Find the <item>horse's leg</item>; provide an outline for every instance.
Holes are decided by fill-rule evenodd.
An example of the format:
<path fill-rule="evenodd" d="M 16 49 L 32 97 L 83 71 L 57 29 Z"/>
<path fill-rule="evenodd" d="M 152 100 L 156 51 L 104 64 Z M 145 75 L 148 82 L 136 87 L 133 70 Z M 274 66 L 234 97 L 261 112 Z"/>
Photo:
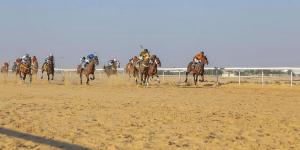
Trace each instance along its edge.
<path fill-rule="evenodd" d="M 30 84 L 32 81 L 32 74 L 29 74 L 30 80 Z"/>
<path fill-rule="evenodd" d="M 160 79 L 158 73 L 157 76 L 157 81 L 160 85 Z"/>
<path fill-rule="evenodd" d="M 23 80 L 25 83 L 26 78 L 26 74 L 24 72 L 23 76 Z"/>
<path fill-rule="evenodd" d="M 41 79 L 43 79 L 44 68 L 43 70 L 42 68 L 42 72 L 41 75 L 42 73 Z"/>
<path fill-rule="evenodd" d="M 198 78 L 198 76 L 199 75 L 195 74 L 194 79 L 194 84 L 197 85 L 197 84 L 198 80 L 197 82 Z"/>
<path fill-rule="evenodd" d="M 82 86 L 82 71 L 80 74 L 80 82 Z"/>
<path fill-rule="evenodd" d="M 194 82 L 195 86 L 197 82 L 196 75 L 196 74 L 193 74 Z"/>
<path fill-rule="evenodd" d="M 54 80 L 54 73 L 52 73 L 52 79 L 50 80 Z"/>
<path fill-rule="evenodd" d="M 187 71 L 186 73 L 186 77 L 185 81 L 187 84 L 188 78 L 188 76 L 190 72 Z"/>
<path fill-rule="evenodd" d="M 204 82 L 204 74 L 201 74 L 201 82 Z"/>
<path fill-rule="evenodd" d="M 87 78 L 86 85 L 89 85 L 89 79 L 90 81 L 89 76 L 89 74 L 87 74 L 86 77 Z"/>

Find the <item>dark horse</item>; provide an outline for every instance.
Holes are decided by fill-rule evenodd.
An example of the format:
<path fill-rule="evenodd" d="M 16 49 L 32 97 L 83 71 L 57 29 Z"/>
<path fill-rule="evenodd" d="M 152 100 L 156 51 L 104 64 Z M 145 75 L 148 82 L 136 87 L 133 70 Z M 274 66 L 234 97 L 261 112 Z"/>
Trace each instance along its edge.
<path fill-rule="evenodd" d="M 135 73 L 133 73 L 138 75 L 136 76 L 135 77 L 136 82 L 138 85 L 138 78 L 140 78 L 141 82 L 141 84 L 145 84 L 148 85 L 147 78 L 148 74 L 149 66 L 150 59 L 148 58 L 144 58 L 146 59 L 142 60 L 139 62 L 135 64 Z"/>
<path fill-rule="evenodd" d="M 204 56 L 201 58 L 201 62 L 199 63 L 195 63 L 195 64 L 192 62 L 189 63 L 187 69 L 186 75 L 186 79 L 185 82 L 187 82 L 188 78 L 188 74 L 191 73 L 193 74 L 194 80 L 194 84 L 197 85 L 198 80 L 198 76 L 201 75 L 201 82 L 204 82 L 204 70 L 205 72 L 204 68 L 205 64 L 208 65 L 208 60 L 206 56 Z"/>
<path fill-rule="evenodd" d="M 51 76 L 51 80 L 54 80 L 54 72 L 55 74 L 54 67 L 54 60 L 53 56 L 51 57 L 50 57 L 48 61 L 45 63 L 43 65 L 41 69 L 42 70 L 42 74 L 41 79 L 43 79 L 44 70 L 45 71 L 46 71 L 48 78 L 48 82 L 50 79 L 50 74 Z"/>
<path fill-rule="evenodd" d="M 1 73 L 3 73 L 7 74 L 9 70 L 9 65 L 6 61 L 3 66 L 1 68 Z"/>
<path fill-rule="evenodd" d="M 19 73 L 20 78 L 24 81 L 25 81 L 27 75 L 29 75 L 30 80 L 30 84 L 32 82 L 32 78 L 31 65 L 31 57 L 28 57 L 30 58 L 26 61 L 28 62 L 22 63 L 23 62 L 18 63 L 19 65 L 18 64 L 19 71 L 16 73 Z"/>
<path fill-rule="evenodd" d="M 33 75 L 37 75 L 38 71 L 38 61 L 35 55 L 34 57 L 33 55 L 31 64 L 32 66 L 32 73 Z"/>
<path fill-rule="evenodd" d="M 17 75 L 15 76 L 19 75 L 20 71 L 20 65 L 22 61 L 20 58 L 17 58 L 15 62 L 14 63 L 13 67 L 12 68 L 12 72 L 13 72 Z"/>
<path fill-rule="evenodd" d="M 85 68 L 82 67 L 82 65 L 78 65 L 77 70 L 77 72 L 80 76 L 80 82 L 82 85 L 82 76 L 85 75 L 87 80 L 86 83 L 88 85 L 89 85 L 89 81 L 90 79 L 93 80 L 95 79 L 95 75 L 94 74 L 96 69 L 96 65 L 99 65 L 99 61 L 97 56 L 95 56 L 94 59 L 93 59 L 89 62 Z M 90 76 L 90 75 L 92 75 L 91 79 Z"/>
<path fill-rule="evenodd" d="M 136 67 L 135 66 L 136 62 L 137 64 L 138 58 L 139 57 L 135 56 L 134 57 L 130 59 L 130 61 L 126 64 L 125 71 L 129 76 L 131 78 L 132 76 L 135 77 L 138 75 L 136 73 L 138 72 Z"/>
<path fill-rule="evenodd" d="M 161 62 L 159 58 L 155 55 L 152 55 L 150 58 L 149 67 L 147 77 L 147 82 L 149 82 L 149 80 L 150 76 L 153 80 L 153 76 L 156 76 L 157 78 L 158 83 L 160 83 L 160 81 L 158 73 L 158 67 L 161 67 Z"/>
<path fill-rule="evenodd" d="M 104 70 L 104 71 L 109 78 L 111 75 L 116 75 L 118 72 L 118 70 L 116 69 L 120 68 L 120 62 L 118 61 L 116 61 L 112 63 L 113 64 L 109 66 L 105 66 L 105 64 L 103 68 Z"/>

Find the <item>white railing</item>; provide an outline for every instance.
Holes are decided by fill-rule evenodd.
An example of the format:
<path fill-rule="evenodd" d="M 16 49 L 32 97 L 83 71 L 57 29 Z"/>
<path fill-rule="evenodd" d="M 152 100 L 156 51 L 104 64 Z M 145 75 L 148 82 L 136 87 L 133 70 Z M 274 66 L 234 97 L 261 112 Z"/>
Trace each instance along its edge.
<path fill-rule="evenodd" d="M 219 67 L 208 67 L 204 69 L 208 71 L 212 71 L 214 72 L 210 76 L 212 75 L 216 77 L 216 81 L 218 85 L 219 81 L 219 77 L 223 74 L 219 74 L 218 75 L 219 71 L 232 72 L 230 73 L 235 72 L 237 73 L 232 77 L 234 77 L 238 78 L 238 84 L 241 84 L 241 78 L 246 77 L 258 78 L 259 77 L 261 81 L 262 86 L 265 82 L 265 78 L 266 76 L 264 72 L 269 71 L 280 71 L 285 72 L 285 74 L 289 76 L 290 80 L 290 85 L 293 86 L 294 78 L 293 80 L 294 74 L 300 74 L 300 68 L 294 67 L 256 67 L 252 68 L 242 67 L 228 67 L 223 68 Z M 186 68 L 160 68 L 157 70 L 159 70 L 161 74 L 159 75 L 164 78 L 168 76 L 178 76 L 179 79 L 181 79 L 181 76 L 186 74 L 181 74 L 185 72 L 186 72 Z M 255 76 L 242 76 L 241 73 L 247 70 L 248 71 L 252 70 L 253 71 L 260 72 L 260 74 Z M 69 69 L 55 68 L 56 71 L 69 72 L 74 72 L 78 69 Z M 119 68 L 118 70 L 123 73 L 125 73 L 124 68 Z M 96 71 L 104 71 L 104 69 L 96 69 Z M 171 71 L 172 75 L 166 75 L 166 73 L 170 73 Z M 289 73 L 291 74 L 286 74 Z M 230 77 L 232 76 L 227 76 Z"/>
<path fill-rule="evenodd" d="M 219 80 L 219 76 L 222 74 L 218 74 L 218 71 L 231 71 L 238 72 L 238 75 L 234 77 L 238 77 L 238 82 L 240 86 L 241 82 L 241 77 L 250 77 L 248 76 L 241 76 L 241 72 L 248 70 L 253 70 L 262 72 L 261 73 L 261 75 L 257 76 L 255 76 L 256 78 L 259 77 L 261 78 L 261 84 L 263 85 L 265 81 L 264 82 L 265 76 L 264 71 L 281 71 L 286 72 L 290 71 L 290 75 L 289 73 L 290 79 L 290 85 L 293 86 L 293 73 L 294 75 L 296 71 L 298 75 L 299 73 L 300 75 L 300 68 L 294 67 L 256 67 L 252 68 L 242 67 L 228 67 L 223 68 L 217 67 L 208 67 L 204 69 L 207 70 L 215 70 L 215 74 L 213 75 L 216 77 L 216 81 L 218 84 Z M 160 68 L 157 70 L 162 71 L 162 74 L 161 74 L 163 78 L 166 76 L 178 76 L 179 80 L 181 77 L 183 72 L 186 72 L 186 68 Z M 76 69 L 61 69 L 57 68 L 54 70 L 59 71 L 76 71 Z M 165 75 L 166 72 L 176 72 L 179 74 L 175 75 Z M 124 73 L 124 68 L 119 68 L 118 70 Z M 104 71 L 104 69 L 95 69 L 98 71 Z"/>

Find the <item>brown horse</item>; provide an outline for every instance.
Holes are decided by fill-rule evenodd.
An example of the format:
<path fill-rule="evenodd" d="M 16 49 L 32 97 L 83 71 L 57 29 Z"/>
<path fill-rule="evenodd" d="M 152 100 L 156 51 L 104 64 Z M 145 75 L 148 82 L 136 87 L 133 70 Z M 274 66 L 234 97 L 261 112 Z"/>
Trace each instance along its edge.
<path fill-rule="evenodd" d="M 208 65 L 208 60 L 206 56 L 203 56 L 200 60 L 201 61 L 200 63 L 196 63 L 190 62 L 188 65 L 186 74 L 186 78 L 185 82 L 187 82 L 188 78 L 188 74 L 191 73 L 193 74 L 194 80 L 194 84 L 197 85 L 198 80 L 198 76 L 201 75 L 201 82 L 204 82 L 204 70 L 205 72 L 204 68 L 205 64 Z"/>
<path fill-rule="evenodd" d="M 9 74 L 8 73 L 9 69 L 9 65 L 6 61 L 3 66 L 1 68 L 1 73 Z"/>
<path fill-rule="evenodd" d="M 138 78 L 140 78 L 141 84 L 147 85 L 149 84 L 147 80 L 148 72 L 149 68 L 149 64 L 150 60 L 151 59 L 147 58 L 143 60 L 142 60 L 137 63 L 136 64 L 135 66 L 136 70 L 135 68 L 136 72 L 133 74 L 137 74 L 137 76 L 135 78 L 136 84 L 138 84 Z"/>
<path fill-rule="evenodd" d="M 136 74 L 134 73 L 138 72 L 136 67 L 135 66 L 135 65 L 138 60 L 138 58 L 139 57 L 135 56 L 127 63 L 129 64 L 126 64 L 125 71 L 129 76 L 131 79 L 132 75 L 134 77 L 136 77 Z"/>
<path fill-rule="evenodd" d="M 156 76 L 157 78 L 158 83 L 160 83 L 160 81 L 158 73 L 158 67 L 161 67 L 161 62 L 159 58 L 155 55 L 152 55 L 150 59 L 148 72 L 147 76 L 147 80 L 149 83 L 149 80 L 150 76 L 153 80 L 153 76 Z"/>
<path fill-rule="evenodd" d="M 118 61 L 114 62 L 113 63 L 111 66 L 105 66 L 105 64 L 103 68 L 105 73 L 106 73 L 107 77 L 110 77 L 112 75 L 116 75 L 118 72 L 118 68 L 120 68 L 120 62 Z"/>
<path fill-rule="evenodd" d="M 32 68 L 30 69 L 32 69 L 32 73 L 33 75 L 37 75 L 38 71 L 38 61 L 36 57 L 37 56 L 33 56 L 31 63 Z"/>
<path fill-rule="evenodd" d="M 14 63 L 13 67 L 12 68 L 12 72 L 15 72 L 16 76 L 19 75 L 20 71 L 20 65 L 22 61 L 20 58 L 17 58 L 15 62 Z"/>
<path fill-rule="evenodd" d="M 85 75 L 87 80 L 86 83 L 86 85 L 89 85 L 89 80 L 92 79 L 90 80 L 95 80 L 95 76 L 94 74 L 96 69 L 96 65 L 99 65 L 99 61 L 97 56 L 95 56 L 94 59 L 89 62 L 85 68 L 82 67 L 82 65 L 78 65 L 77 70 L 77 72 L 80 76 L 80 82 L 82 85 L 82 76 Z M 92 77 L 89 76 L 92 75 Z"/>
<path fill-rule="evenodd" d="M 31 58 L 29 57 L 30 58 L 26 61 L 28 62 L 22 63 L 23 62 L 19 63 L 18 67 L 19 69 L 18 73 L 19 71 L 19 75 L 22 80 L 25 81 L 27 75 L 29 75 L 30 80 L 30 84 L 32 82 L 32 78 L 31 65 Z"/>
<path fill-rule="evenodd" d="M 54 60 L 55 59 L 51 58 L 45 63 L 44 63 L 41 69 L 42 70 L 42 74 L 41 79 L 43 79 L 43 75 L 44 71 L 46 71 L 48 78 L 48 82 L 50 79 L 50 74 L 51 76 L 51 80 L 54 80 L 54 72 L 55 74 L 54 65 Z"/>

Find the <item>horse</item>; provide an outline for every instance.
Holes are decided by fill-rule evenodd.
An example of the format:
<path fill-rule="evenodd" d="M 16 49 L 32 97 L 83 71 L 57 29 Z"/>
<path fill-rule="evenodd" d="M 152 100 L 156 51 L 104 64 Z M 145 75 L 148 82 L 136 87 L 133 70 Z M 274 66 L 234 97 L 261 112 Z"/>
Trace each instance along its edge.
<path fill-rule="evenodd" d="M 131 59 L 130 60 L 126 65 L 125 70 L 125 72 L 129 75 L 130 79 L 132 76 L 135 77 L 136 77 L 135 71 L 136 73 L 137 71 L 137 70 L 135 66 L 135 64 L 138 60 L 138 58 L 139 57 L 135 56 Z"/>
<path fill-rule="evenodd" d="M 32 71 L 31 66 L 31 57 L 29 57 L 27 61 L 24 63 L 20 62 L 18 66 L 19 70 L 18 72 L 21 79 L 25 82 L 26 76 L 29 75 L 30 79 L 30 84 L 32 81 L 32 74 L 31 69 Z"/>
<path fill-rule="evenodd" d="M 139 61 L 140 62 L 136 63 L 135 68 L 136 68 L 135 70 L 135 74 L 137 74 L 137 76 L 135 78 L 136 84 L 138 84 L 138 78 L 140 78 L 141 82 L 141 84 L 145 84 L 147 85 L 150 83 L 147 81 L 147 77 L 149 68 L 149 64 L 150 60 L 149 58 L 144 58 L 146 59 Z"/>
<path fill-rule="evenodd" d="M 3 66 L 1 68 L 1 73 L 9 74 L 8 73 L 9 69 L 9 65 L 6 61 Z"/>
<path fill-rule="evenodd" d="M 206 56 L 203 56 L 200 63 L 196 63 L 190 62 L 188 65 L 186 75 L 186 79 L 185 81 L 187 84 L 188 76 L 191 72 L 192 73 L 194 78 L 194 84 L 197 85 L 198 80 L 198 76 L 201 75 L 201 80 L 199 81 L 204 82 L 204 70 L 205 72 L 204 68 L 205 64 L 208 65 L 208 60 Z"/>
<path fill-rule="evenodd" d="M 105 73 L 106 73 L 107 77 L 110 77 L 110 75 L 116 75 L 118 72 L 118 70 L 116 69 L 120 68 L 120 62 L 118 61 L 114 62 L 113 63 L 111 66 L 105 66 L 105 64 L 103 68 Z"/>
<path fill-rule="evenodd" d="M 95 56 L 94 59 L 93 59 L 89 62 L 85 68 L 82 68 L 82 65 L 78 65 L 77 70 L 77 72 L 80 76 L 80 82 L 82 86 L 82 76 L 85 75 L 87 80 L 86 83 L 86 85 L 89 85 L 89 80 L 92 79 L 90 80 L 95 80 L 95 76 L 94 74 L 96 69 L 96 65 L 99 65 L 99 60 L 97 56 Z M 90 75 L 92 75 L 91 79 L 90 76 Z"/>
<path fill-rule="evenodd" d="M 32 73 L 33 75 L 37 75 L 38 71 L 38 61 L 36 57 L 37 56 L 33 56 L 31 63 L 32 67 L 31 70 L 32 68 Z"/>
<path fill-rule="evenodd" d="M 50 74 L 51 76 L 51 80 L 54 80 L 54 72 L 55 74 L 54 65 L 54 60 L 52 55 L 52 58 L 51 58 L 44 63 L 41 69 L 42 70 L 42 74 L 41 79 L 43 79 L 43 75 L 45 70 L 46 71 L 48 78 L 48 82 L 50 79 Z"/>
<path fill-rule="evenodd" d="M 20 71 L 20 65 L 22 61 L 21 58 L 17 58 L 15 61 L 13 66 L 12 67 L 12 72 L 13 72 L 17 75 L 15 76 L 19 75 Z"/>
<path fill-rule="evenodd" d="M 161 67 L 161 62 L 159 58 L 155 55 L 152 55 L 150 58 L 149 67 L 147 76 L 147 80 L 149 83 L 149 80 L 150 76 L 153 80 L 153 76 L 156 76 L 157 78 L 158 83 L 160 83 L 160 81 L 158 73 L 158 67 Z"/>

